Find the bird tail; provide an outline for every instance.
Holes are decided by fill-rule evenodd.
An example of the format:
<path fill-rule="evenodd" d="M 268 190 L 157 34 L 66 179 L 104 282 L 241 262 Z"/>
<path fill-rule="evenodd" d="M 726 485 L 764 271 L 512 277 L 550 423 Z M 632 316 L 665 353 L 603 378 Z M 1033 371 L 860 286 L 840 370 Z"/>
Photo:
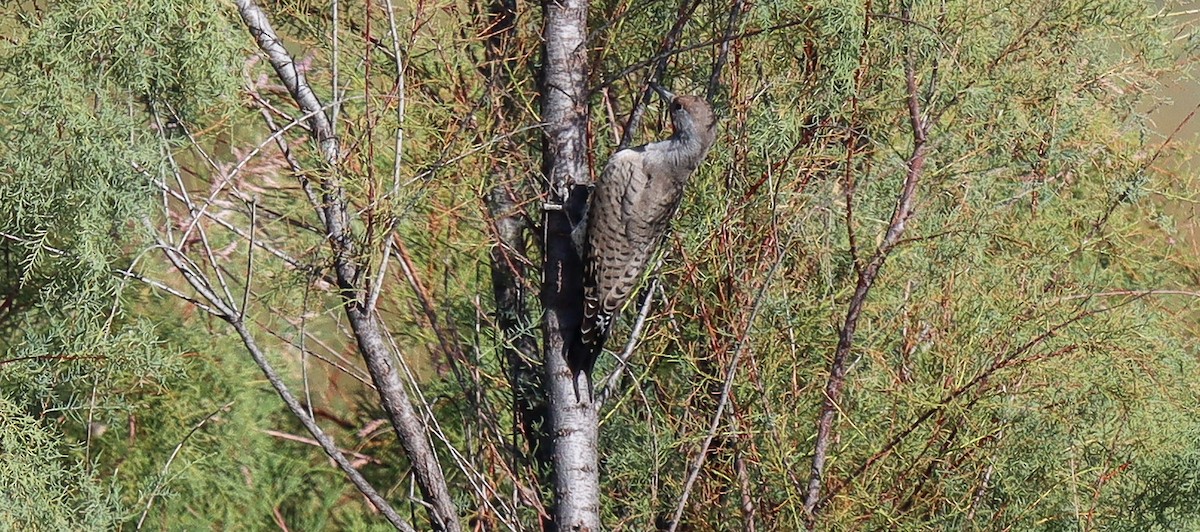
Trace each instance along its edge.
<path fill-rule="evenodd" d="M 609 333 L 611 322 L 611 314 L 605 313 L 601 308 L 598 300 L 589 297 L 585 299 L 584 314 L 579 333 L 576 337 L 568 354 L 568 363 L 573 373 L 583 372 L 590 376 L 606 341 Z"/>

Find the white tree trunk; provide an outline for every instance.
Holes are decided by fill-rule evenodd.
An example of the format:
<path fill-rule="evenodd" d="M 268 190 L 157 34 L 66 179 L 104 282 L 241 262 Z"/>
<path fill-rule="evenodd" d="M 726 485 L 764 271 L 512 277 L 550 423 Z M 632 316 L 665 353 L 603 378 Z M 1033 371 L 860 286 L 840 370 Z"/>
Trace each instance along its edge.
<path fill-rule="evenodd" d="M 545 310 L 544 337 L 544 373 L 549 405 L 550 429 L 553 440 L 552 464 L 555 496 L 554 526 L 558 530 L 599 531 L 599 475 L 597 453 L 598 416 L 591 394 L 590 375 L 573 374 L 567 363 L 567 351 L 579 329 L 582 312 L 582 257 L 572 238 L 573 232 L 580 230 L 587 203 L 587 186 L 591 179 L 587 154 L 588 97 L 586 83 L 588 66 L 586 41 L 588 2 L 584 0 L 545 0 L 544 59 L 541 98 L 543 120 L 545 124 L 544 169 L 550 188 L 548 198 L 562 208 L 547 209 L 544 216 L 546 257 L 542 299 Z"/>

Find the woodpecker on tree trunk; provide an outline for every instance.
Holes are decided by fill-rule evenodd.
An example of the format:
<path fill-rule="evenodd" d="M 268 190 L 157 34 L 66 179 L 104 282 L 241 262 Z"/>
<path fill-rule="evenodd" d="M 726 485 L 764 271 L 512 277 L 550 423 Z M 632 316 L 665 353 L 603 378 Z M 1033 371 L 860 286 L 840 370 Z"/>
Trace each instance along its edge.
<path fill-rule="evenodd" d="M 574 372 L 584 371 L 589 377 L 609 335 L 613 320 L 632 294 L 679 206 L 686 183 L 702 161 L 715 140 L 716 119 L 708 102 L 696 96 L 676 96 L 657 85 L 651 85 L 669 104 L 673 135 L 664 140 L 618 151 L 609 160 L 591 195 L 584 246 L 584 313 L 580 331 L 567 361 Z"/>

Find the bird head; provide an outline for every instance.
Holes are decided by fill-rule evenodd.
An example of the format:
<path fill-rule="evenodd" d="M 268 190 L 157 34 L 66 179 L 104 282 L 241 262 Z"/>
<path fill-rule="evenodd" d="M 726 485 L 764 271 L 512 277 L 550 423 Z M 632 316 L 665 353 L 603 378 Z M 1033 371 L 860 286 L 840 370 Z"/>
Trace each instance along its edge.
<path fill-rule="evenodd" d="M 651 87 L 668 103 L 673 127 L 676 136 L 689 140 L 697 140 L 706 148 L 714 143 L 716 130 L 716 118 L 709 103 L 700 97 L 687 95 L 677 96 L 664 88 L 652 82 Z"/>

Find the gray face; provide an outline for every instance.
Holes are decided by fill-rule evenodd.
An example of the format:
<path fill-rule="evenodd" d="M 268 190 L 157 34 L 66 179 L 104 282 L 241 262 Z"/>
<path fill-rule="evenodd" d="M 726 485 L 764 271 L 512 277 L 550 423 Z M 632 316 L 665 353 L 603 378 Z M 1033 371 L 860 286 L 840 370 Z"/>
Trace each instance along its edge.
<path fill-rule="evenodd" d="M 716 119 L 709 104 L 702 98 L 694 96 L 680 96 L 673 99 L 670 104 L 670 109 L 672 121 L 675 131 L 682 134 L 698 138 L 706 144 L 710 144 L 715 136 Z"/>

